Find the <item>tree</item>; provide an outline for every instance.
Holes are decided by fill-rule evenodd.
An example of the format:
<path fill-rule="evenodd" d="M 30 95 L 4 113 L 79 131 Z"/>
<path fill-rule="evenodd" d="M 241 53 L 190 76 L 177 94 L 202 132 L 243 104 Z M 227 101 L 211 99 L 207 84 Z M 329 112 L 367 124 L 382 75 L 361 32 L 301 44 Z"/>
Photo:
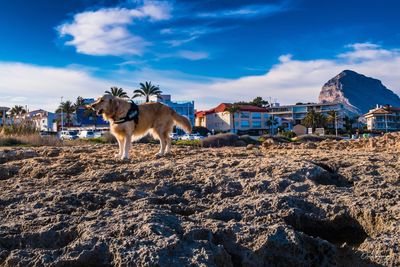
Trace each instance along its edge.
<path fill-rule="evenodd" d="M 146 102 L 149 102 L 149 98 L 154 95 L 157 96 L 159 96 L 162 92 L 159 88 L 159 87 L 154 85 L 150 82 L 145 81 L 147 82 L 143 83 L 140 83 L 140 88 L 135 90 L 134 89 L 134 94 L 132 98 L 140 97 L 144 97 L 146 98 Z"/>
<path fill-rule="evenodd" d="M 347 116 L 346 115 L 343 119 L 344 123 L 344 127 L 347 132 L 350 133 L 351 133 L 351 132 L 353 128 L 353 123 L 354 125 L 357 121 L 357 119 L 353 117 L 351 118 Z"/>
<path fill-rule="evenodd" d="M 335 134 L 337 137 L 338 133 L 338 122 L 339 116 L 338 112 L 334 110 L 330 110 L 329 112 L 328 110 L 328 115 L 326 119 L 327 124 L 328 123 L 332 123 L 334 126 L 335 130 Z"/>
<path fill-rule="evenodd" d="M 302 124 L 308 128 L 312 128 L 314 132 L 315 128 L 319 128 L 325 127 L 326 123 L 326 118 L 323 114 L 319 113 L 312 109 L 312 110 L 307 113 L 306 117 L 302 120 Z"/>
<path fill-rule="evenodd" d="M 270 134 L 274 135 L 272 134 L 274 134 L 273 131 L 273 127 L 277 125 L 279 123 L 277 119 L 272 116 L 266 121 L 266 125 L 269 127 L 270 131 Z"/>
<path fill-rule="evenodd" d="M 24 106 L 16 105 L 15 106 L 11 108 L 10 112 L 10 116 L 14 119 L 17 118 L 21 118 L 22 116 L 23 115 L 27 113 L 27 111 L 22 107 Z"/>
<path fill-rule="evenodd" d="M 84 106 L 85 102 L 83 98 L 80 96 L 78 96 L 76 100 L 75 104 L 74 104 L 76 109 L 80 107 Z"/>
<path fill-rule="evenodd" d="M 114 86 L 110 88 L 110 91 L 105 91 L 106 94 L 122 98 L 129 98 L 128 94 L 121 88 L 119 88 Z"/>
<path fill-rule="evenodd" d="M 261 97 L 259 96 L 255 98 L 248 104 L 252 105 L 260 107 L 264 107 L 268 105 L 269 104 L 268 101 L 265 100 Z"/>
<path fill-rule="evenodd" d="M 233 132 L 236 132 L 235 125 L 235 113 L 239 111 L 240 110 L 240 106 L 239 105 L 235 103 L 236 104 L 233 104 L 228 107 L 227 107 L 225 111 L 229 113 L 232 118 Z"/>
<path fill-rule="evenodd" d="M 68 100 L 69 101 L 62 102 L 59 106 L 56 111 L 56 113 L 62 113 L 65 115 L 66 119 L 67 126 L 68 125 L 72 125 L 72 116 L 73 114 L 76 110 L 76 108 L 74 104 L 72 104 L 72 102 Z"/>

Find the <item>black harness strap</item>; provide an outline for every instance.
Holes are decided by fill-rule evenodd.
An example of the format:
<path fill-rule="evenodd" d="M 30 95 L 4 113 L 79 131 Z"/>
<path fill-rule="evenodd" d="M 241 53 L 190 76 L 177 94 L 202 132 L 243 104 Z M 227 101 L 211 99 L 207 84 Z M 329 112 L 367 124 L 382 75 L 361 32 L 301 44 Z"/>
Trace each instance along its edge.
<path fill-rule="evenodd" d="M 139 114 L 139 108 L 131 99 L 130 102 L 130 108 L 128 111 L 126 116 L 118 120 L 115 120 L 114 123 L 117 124 L 121 124 L 132 120 L 136 123 L 134 124 L 138 124 Z"/>

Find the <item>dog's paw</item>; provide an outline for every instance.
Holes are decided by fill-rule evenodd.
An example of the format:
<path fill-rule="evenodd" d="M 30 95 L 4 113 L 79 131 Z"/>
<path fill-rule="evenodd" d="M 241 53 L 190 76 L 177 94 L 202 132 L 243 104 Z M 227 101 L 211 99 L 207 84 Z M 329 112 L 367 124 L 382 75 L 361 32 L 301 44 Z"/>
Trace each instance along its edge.
<path fill-rule="evenodd" d="M 164 155 L 164 153 L 159 152 L 155 154 L 156 158 L 163 157 Z"/>
<path fill-rule="evenodd" d="M 121 155 L 120 154 L 116 154 L 115 153 L 114 158 L 118 158 L 116 159 L 121 158 Z"/>

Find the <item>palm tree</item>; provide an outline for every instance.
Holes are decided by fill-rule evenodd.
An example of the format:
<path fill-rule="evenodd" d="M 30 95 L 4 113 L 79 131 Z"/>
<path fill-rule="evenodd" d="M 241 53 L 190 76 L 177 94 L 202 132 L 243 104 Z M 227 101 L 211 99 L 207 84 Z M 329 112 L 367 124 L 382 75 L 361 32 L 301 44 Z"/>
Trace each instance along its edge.
<path fill-rule="evenodd" d="M 15 120 L 15 118 L 21 118 L 22 116 L 23 115 L 27 113 L 27 112 L 24 108 L 24 107 L 19 105 L 15 105 L 15 106 L 11 108 L 10 112 L 10 116 Z"/>
<path fill-rule="evenodd" d="M 269 127 L 270 131 L 270 134 L 273 135 L 274 135 L 273 128 L 275 126 L 279 123 L 277 119 L 272 116 L 266 121 L 266 125 Z"/>
<path fill-rule="evenodd" d="M 308 128 L 312 128 L 313 131 L 316 129 L 314 128 L 323 127 L 326 125 L 326 118 L 323 114 L 319 113 L 312 109 L 312 110 L 308 112 L 304 119 L 302 120 L 302 124 Z"/>
<path fill-rule="evenodd" d="M 353 123 L 354 125 L 357 121 L 358 120 L 354 117 L 351 117 L 351 118 L 347 116 L 345 116 L 343 120 L 344 122 L 344 126 L 347 132 L 350 133 L 351 133 L 351 132 L 353 128 Z"/>
<path fill-rule="evenodd" d="M 69 101 L 62 102 L 59 106 L 56 111 L 56 113 L 62 113 L 65 115 L 66 119 L 67 125 L 72 125 L 72 116 L 75 111 L 76 111 L 76 107 L 72 102 L 68 100 Z"/>
<path fill-rule="evenodd" d="M 110 88 L 110 91 L 105 91 L 106 94 L 122 98 L 129 98 L 129 97 L 125 91 L 121 88 L 115 87 L 115 86 Z"/>
<path fill-rule="evenodd" d="M 140 97 L 144 97 L 146 98 L 146 102 L 149 102 L 149 98 L 154 95 L 157 96 L 159 96 L 162 92 L 159 88 L 159 87 L 154 85 L 150 82 L 147 82 L 147 81 L 143 84 L 144 83 L 140 83 L 140 88 L 135 90 L 134 89 L 134 94 L 132 98 Z"/>
<path fill-rule="evenodd" d="M 74 105 L 76 109 L 85 105 L 85 103 L 84 99 L 80 96 L 78 96 Z"/>
<path fill-rule="evenodd" d="M 226 111 L 231 115 L 232 119 L 233 130 L 234 134 L 236 132 L 235 125 L 235 113 L 236 113 L 240 110 L 240 106 L 239 105 L 235 103 L 236 104 L 233 104 L 228 107 L 227 107 L 225 111 Z"/>

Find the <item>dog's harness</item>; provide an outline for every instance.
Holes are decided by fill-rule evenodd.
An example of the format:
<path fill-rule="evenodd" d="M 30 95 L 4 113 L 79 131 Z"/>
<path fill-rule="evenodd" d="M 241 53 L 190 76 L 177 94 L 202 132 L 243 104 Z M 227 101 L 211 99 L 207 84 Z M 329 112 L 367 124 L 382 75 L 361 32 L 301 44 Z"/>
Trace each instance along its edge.
<path fill-rule="evenodd" d="M 136 104 L 131 100 L 129 100 L 130 104 L 130 108 L 128 111 L 126 116 L 118 120 L 115 120 L 114 123 L 117 124 L 121 124 L 132 120 L 136 123 L 134 124 L 138 124 L 139 114 L 139 108 L 137 104 Z"/>

